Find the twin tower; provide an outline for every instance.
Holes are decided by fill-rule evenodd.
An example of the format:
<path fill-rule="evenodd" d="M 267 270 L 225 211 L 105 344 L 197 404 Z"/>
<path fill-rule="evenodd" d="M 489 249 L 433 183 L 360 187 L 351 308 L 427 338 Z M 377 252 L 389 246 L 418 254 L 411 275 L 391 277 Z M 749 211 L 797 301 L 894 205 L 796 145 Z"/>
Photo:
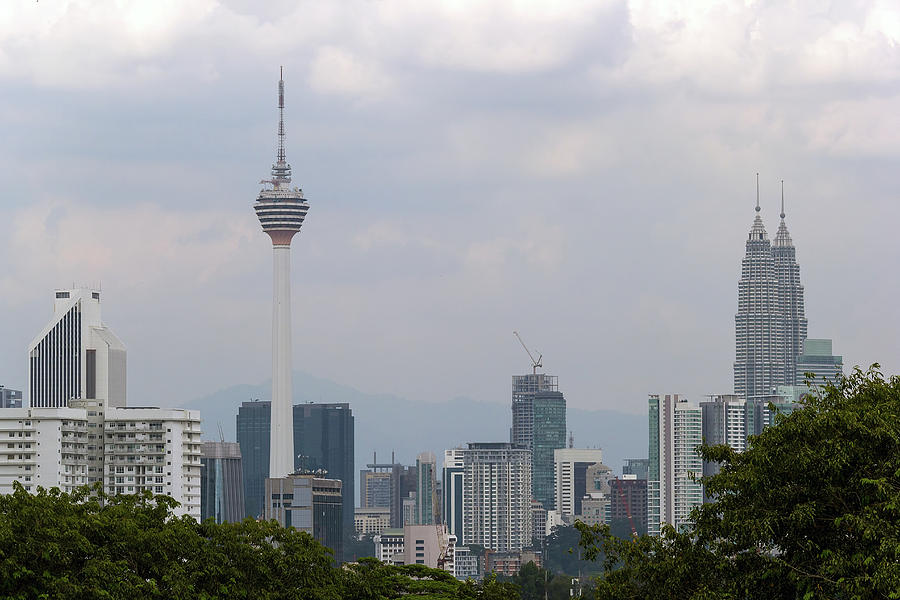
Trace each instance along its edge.
<path fill-rule="evenodd" d="M 797 360 L 803 349 L 803 343 L 807 336 L 807 321 L 804 308 L 804 291 L 800 281 L 800 269 L 796 259 L 796 252 L 785 222 L 783 186 L 782 188 L 781 221 L 774 240 L 770 242 L 760 215 L 758 180 L 756 214 L 747 240 L 738 289 L 738 311 L 735 317 L 736 356 L 734 366 L 734 393 L 745 398 L 771 395 L 779 385 L 794 385 L 804 379 L 797 372 Z"/>
<path fill-rule="evenodd" d="M 272 351 L 273 360 L 270 444 L 270 478 L 282 478 L 294 473 L 292 397 L 292 372 L 290 255 L 292 238 L 301 228 L 309 207 L 301 188 L 291 186 L 291 167 L 285 156 L 284 101 L 283 72 L 278 83 L 278 106 L 279 112 L 277 156 L 271 170 L 271 179 L 260 181 L 265 186 L 260 192 L 254 207 L 264 232 L 270 236 L 273 245 L 274 263 Z"/>

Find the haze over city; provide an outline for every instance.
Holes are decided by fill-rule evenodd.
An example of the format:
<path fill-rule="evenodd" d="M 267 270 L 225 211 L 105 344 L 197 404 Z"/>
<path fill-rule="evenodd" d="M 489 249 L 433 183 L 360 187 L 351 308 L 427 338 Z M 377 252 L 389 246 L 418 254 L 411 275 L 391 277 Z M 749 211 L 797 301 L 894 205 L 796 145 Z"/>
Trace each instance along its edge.
<path fill-rule="evenodd" d="M 105 320 L 127 343 L 129 404 L 180 404 L 234 384 L 263 382 L 271 376 L 271 250 L 251 207 L 274 157 L 278 66 L 285 65 L 287 158 L 312 207 L 301 235 L 293 243 L 293 367 L 368 392 L 432 402 L 461 397 L 508 404 L 511 373 L 529 373 L 530 361 L 511 333 L 517 329 L 559 381 L 570 407 L 646 413 L 648 392 L 681 392 L 691 397 L 731 391 L 737 285 L 760 172 L 761 215 L 771 235 L 777 226 L 783 178 L 787 219 L 801 265 L 810 337 L 832 338 L 846 369 L 879 361 L 888 373 L 900 371 L 896 224 L 900 142 L 900 11 L 888 2 L 715 5 L 698 11 L 695 3 L 425 3 L 169 2 L 109 4 L 44 0 L 0 5 L 0 188 L 0 307 L 5 315 L 0 340 L 0 384 L 24 389 L 27 344 L 51 315 L 50 291 L 59 286 L 103 283 Z"/>

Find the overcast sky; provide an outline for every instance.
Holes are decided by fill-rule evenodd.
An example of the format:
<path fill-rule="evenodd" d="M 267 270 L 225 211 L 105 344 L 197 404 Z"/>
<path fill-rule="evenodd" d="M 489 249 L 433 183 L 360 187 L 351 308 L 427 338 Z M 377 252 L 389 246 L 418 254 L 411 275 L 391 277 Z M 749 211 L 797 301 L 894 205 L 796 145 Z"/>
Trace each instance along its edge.
<path fill-rule="evenodd" d="M 27 344 L 51 317 L 53 288 L 102 281 L 105 320 L 129 348 L 129 403 L 176 404 L 233 384 L 266 381 L 270 371 L 272 248 L 251 208 L 275 155 L 277 67 L 285 65 L 287 156 L 310 202 L 309 216 L 293 246 L 294 367 L 369 392 L 389 392 L 427 403 L 462 396 L 508 403 L 511 374 L 530 372 L 530 361 L 511 333 L 515 329 L 540 353 L 572 406 L 645 412 L 647 393 L 730 393 L 738 280 L 755 201 L 755 172 L 760 172 L 762 215 L 771 237 L 778 225 L 780 179 L 785 179 L 787 221 L 801 267 L 810 337 L 832 337 L 847 366 L 880 362 L 888 373 L 900 372 L 900 11 L 896 2 L 672 2 L 338 2 L 5 0 L 0 12 L 0 385 L 24 387 Z"/>

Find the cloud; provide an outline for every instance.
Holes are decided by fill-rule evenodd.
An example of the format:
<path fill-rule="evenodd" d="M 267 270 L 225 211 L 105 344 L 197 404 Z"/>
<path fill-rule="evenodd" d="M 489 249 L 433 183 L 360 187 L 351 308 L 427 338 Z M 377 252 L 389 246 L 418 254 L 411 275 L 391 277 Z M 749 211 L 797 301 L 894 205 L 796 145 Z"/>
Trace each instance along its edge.
<path fill-rule="evenodd" d="M 342 48 L 327 46 L 318 49 L 310 67 L 309 84 L 314 91 L 325 94 L 344 95 L 361 100 L 371 100 L 379 97 L 386 92 L 390 84 L 388 78 L 374 62 L 365 60 Z"/>

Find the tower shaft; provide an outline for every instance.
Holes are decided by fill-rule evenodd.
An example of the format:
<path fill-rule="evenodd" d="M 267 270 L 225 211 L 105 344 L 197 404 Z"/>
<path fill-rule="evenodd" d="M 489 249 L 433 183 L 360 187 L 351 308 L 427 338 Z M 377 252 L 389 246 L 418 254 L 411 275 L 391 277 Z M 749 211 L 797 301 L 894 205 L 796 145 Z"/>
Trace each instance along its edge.
<path fill-rule="evenodd" d="M 274 267 L 272 338 L 272 413 L 270 423 L 270 477 L 285 477 L 294 471 L 293 448 L 292 389 L 292 329 L 291 316 L 290 243 L 286 245 L 273 245 Z"/>

